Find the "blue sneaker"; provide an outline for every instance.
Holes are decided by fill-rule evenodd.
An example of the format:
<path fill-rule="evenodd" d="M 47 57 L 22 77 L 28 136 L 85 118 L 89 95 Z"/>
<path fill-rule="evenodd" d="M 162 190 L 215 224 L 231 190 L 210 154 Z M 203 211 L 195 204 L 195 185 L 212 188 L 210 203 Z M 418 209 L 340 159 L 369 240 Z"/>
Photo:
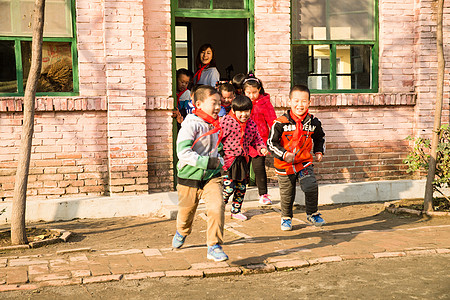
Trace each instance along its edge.
<path fill-rule="evenodd" d="M 222 248 L 219 244 L 217 244 L 213 246 L 208 246 L 207 254 L 207 258 L 213 260 L 217 262 L 228 260 L 228 257 L 224 252 Z"/>
<path fill-rule="evenodd" d="M 292 222 L 291 218 L 281 218 L 281 230 L 286 231 L 291 231 L 292 229 Z"/>
<path fill-rule="evenodd" d="M 173 239 L 172 243 L 172 247 L 176 249 L 180 248 L 184 243 L 186 238 L 186 236 L 182 236 L 177 230 L 176 232 Z"/>
<path fill-rule="evenodd" d="M 320 213 L 316 213 L 312 215 L 307 215 L 307 220 L 314 225 L 314 226 L 319 227 L 325 224 L 326 223 L 324 219 L 322 218 Z"/>

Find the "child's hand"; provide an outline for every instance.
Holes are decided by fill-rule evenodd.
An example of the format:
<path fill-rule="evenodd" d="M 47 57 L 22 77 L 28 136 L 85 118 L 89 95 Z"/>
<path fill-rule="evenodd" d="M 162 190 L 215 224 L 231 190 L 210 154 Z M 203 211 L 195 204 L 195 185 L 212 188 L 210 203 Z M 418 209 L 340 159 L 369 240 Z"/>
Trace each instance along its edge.
<path fill-rule="evenodd" d="M 182 123 L 183 122 L 183 118 L 181 114 L 178 109 L 174 110 L 172 112 L 172 116 L 174 119 L 175 117 L 178 123 Z"/>
<path fill-rule="evenodd" d="M 286 154 L 284 156 L 284 161 L 286 161 L 288 163 L 293 163 L 295 158 L 295 154 L 290 152 L 286 152 Z"/>
<path fill-rule="evenodd" d="M 262 148 L 260 151 L 260 153 L 264 156 L 266 156 L 269 152 L 267 148 Z"/>
<path fill-rule="evenodd" d="M 323 154 L 319 152 L 317 152 L 316 154 L 315 152 L 316 160 L 317 162 L 321 162 L 323 159 Z"/>

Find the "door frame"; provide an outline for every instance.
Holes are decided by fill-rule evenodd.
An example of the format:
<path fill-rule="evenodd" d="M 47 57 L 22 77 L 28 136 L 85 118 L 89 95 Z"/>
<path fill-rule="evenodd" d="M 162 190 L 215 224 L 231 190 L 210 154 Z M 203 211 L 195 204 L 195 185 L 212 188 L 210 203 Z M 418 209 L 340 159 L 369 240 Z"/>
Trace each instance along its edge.
<path fill-rule="evenodd" d="M 254 8 L 254 0 L 244 0 L 244 9 L 213 9 L 212 4 L 214 0 L 210 0 L 211 5 L 209 9 L 178 9 L 178 0 L 171 0 L 171 38 L 172 60 L 172 94 L 174 101 L 174 109 L 176 106 L 176 68 L 175 33 L 176 17 L 215 19 L 247 19 L 247 30 L 248 64 L 248 70 L 254 70 L 255 66 L 255 31 Z M 176 119 L 173 119 L 173 140 L 173 163 L 174 185 L 176 188 L 177 178 L 177 173 L 176 168 L 177 160 L 176 149 L 177 127 Z"/>

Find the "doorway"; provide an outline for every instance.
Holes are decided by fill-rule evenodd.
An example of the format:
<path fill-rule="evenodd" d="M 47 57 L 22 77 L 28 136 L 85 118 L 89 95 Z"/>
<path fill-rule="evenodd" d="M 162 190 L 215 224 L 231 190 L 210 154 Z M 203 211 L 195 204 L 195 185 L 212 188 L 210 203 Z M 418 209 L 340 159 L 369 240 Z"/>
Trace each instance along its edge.
<path fill-rule="evenodd" d="M 196 72 L 195 60 L 197 52 L 201 45 L 208 43 L 214 47 L 216 58 L 217 68 L 220 74 L 220 80 L 231 80 L 233 76 L 239 73 L 248 73 L 249 69 L 248 30 L 248 19 L 220 19 L 198 18 L 176 18 L 175 39 L 175 58 L 176 69 L 185 68 L 193 72 Z"/>

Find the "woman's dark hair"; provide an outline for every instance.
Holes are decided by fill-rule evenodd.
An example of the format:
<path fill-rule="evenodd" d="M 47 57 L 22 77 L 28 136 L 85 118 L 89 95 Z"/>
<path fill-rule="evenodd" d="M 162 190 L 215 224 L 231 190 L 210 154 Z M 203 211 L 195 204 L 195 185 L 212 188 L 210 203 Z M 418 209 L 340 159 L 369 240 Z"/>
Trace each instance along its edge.
<path fill-rule="evenodd" d="M 228 83 L 224 83 L 220 85 L 219 84 L 218 90 L 221 95 L 223 91 L 230 92 L 236 93 L 235 92 L 235 90 L 232 84 Z"/>
<path fill-rule="evenodd" d="M 232 79 L 232 84 L 236 90 L 241 89 L 242 89 L 242 86 L 244 79 L 245 81 L 246 75 L 242 73 L 237 73 Z"/>
<path fill-rule="evenodd" d="M 258 92 L 262 95 L 265 94 L 265 90 L 264 90 L 262 82 L 257 78 L 255 76 L 251 71 L 246 77 L 243 82 L 242 85 L 242 89 L 245 93 L 245 89 L 249 86 L 256 87 L 254 88 L 260 89 L 260 92 Z"/>
<path fill-rule="evenodd" d="M 217 90 L 210 86 L 206 85 L 200 85 L 194 92 L 194 103 L 196 103 L 198 101 L 202 102 L 206 100 L 206 98 L 215 94 L 219 94 L 219 92 Z"/>
<path fill-rule="evenodd" d="M 200 57 L 201 53 L 209 48 L 211 49 L 212 53 L 212 57 L 211 61 L 209 65 L 211 67 L 216 67 L 215 54 L 214 48 L 213 48 L 211 44 L 203 44 L 199 49 L 197 54 L 196 61 L 196 65 L 199 69 L 202 65 L 202 63 Z"/>
<path fill-rule="evenodd" d="M 289 94 L 290 99 L 291 97 L 293 92 L 296 91 L 303 92 L 307 92 L 308 94 L 308 99 L 310 99 L 310 92 L 309 88 L 305 85 L 296 85 L 294 86 L 293 86 Z"/>
<path fill-rule="evenodd" d="M 253 107 L 251 99 L 246 96 L 242 95 L 238 95 L 233 99 L 232 103 L 232 107 L 233 111 L 241 111 L 252 110 L 252 106 Z"/>
<path fill-rule="evenodd" d="M 181 68 L 176 71 L 176 78 L 178 79 L 180 75 L 185 75 L 191 78 L 192 80 L 193 74 L 191 71 L 184 68 Z"/>

